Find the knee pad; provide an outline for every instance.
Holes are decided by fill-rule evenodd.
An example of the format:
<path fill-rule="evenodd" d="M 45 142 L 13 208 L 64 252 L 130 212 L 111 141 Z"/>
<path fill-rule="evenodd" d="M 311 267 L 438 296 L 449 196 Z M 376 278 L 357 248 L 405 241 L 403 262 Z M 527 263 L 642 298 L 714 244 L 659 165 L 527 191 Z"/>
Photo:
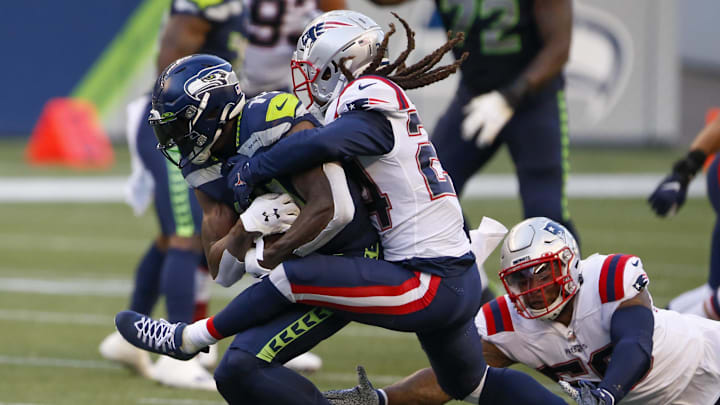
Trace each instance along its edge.
<path fill-rule="evenodd" d="M 233 390 L 241 389 L 251 379 L 247 377 L 254 373 L 264 361 L 258 358 L 254 355 L 248 352 L 236 349 L 230 348 L 226 352 L 215 371 L 214 376 L 219 392 L 232 386 Z"/>

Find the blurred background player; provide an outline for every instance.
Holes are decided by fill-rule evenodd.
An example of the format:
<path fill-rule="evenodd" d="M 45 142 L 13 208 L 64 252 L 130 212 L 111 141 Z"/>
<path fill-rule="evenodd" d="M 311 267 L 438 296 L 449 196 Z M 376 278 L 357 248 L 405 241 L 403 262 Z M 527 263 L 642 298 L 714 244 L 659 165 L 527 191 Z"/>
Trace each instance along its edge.
<path fill-rule="evenodd" d="M 289 64 L 298 40 L 304 29 L 306 24 L 323 12 L 338 9 L 345 9 L 345 0 L 276 0 L 272 1 L 254 0 L 244 0 L 243 24 L 246 34 L 246 44 L 243 55 L 242 67 L 239 72 L 241 88 L 248 99 L 266 91 L 290 91 L 290 84 Z"/>
<path fill-rule="evenodd" d="M 672 171 L 657 187 L 648 199 L 653 210 L 661 217 L 671 216 L 675 214 L 685 202 L 689 184 L 709 157 L 720 150 L 720 116 L 711 122 L 699 133 L 691 144 L 689 153 L 673 165 Z M 714 155 L 709 163 L 706 176 L 708 197 L 716 214 L 716 220 L 711 242 L 710 272 L 707 284 L 683 294 L 674 299 L 669 303 L 668 308 L 679 312 L 690 313 L 716 320 L 720 320 L 720 216 L 720 164 L 718 155 Z"/>
<path fill-rule="evenodd" d="M 196 268 L 205 266 L 199 236 L 202 212 L 197 201 L 178 168 L 170 164 L 156 148 L 157 140 L 146 119 L 151 109 L 149 96 L 145 95 L 128 106 L 128 134 L 129 148 L 134 159 L 128 199 L 137 212 L 143 212 L 152 195 L 161 233 L 154 239 L 138 266 L 129 308 L 150 315 L 160 294 L 165 296 L 168 320 L 184 321 L 205 318 L 209 294 L 206 294 L 196 313 L 195 295 L 200 283 L 208 284 L 204 288 L 209 289 L 207 269 L 196 278 Z M 240 0 L 203 1 L 173 0 L 168 18 L 160 38 L 159 52 L 156 63 L 157 72 L 161 71 L 174 60 L 198 52 L 206 52 L 231 60 L 238 59 L 242 5 Z M 189 362 L 182 362 L 163 355 L 152 368 L 147 354 L 130 345 L 116 332 L 106 338 L 99 347 L 103 357 L 129 365 L 142 375 L 169 385 L 214 390 L 215 384 L 212 376 L 202 366 L 213 367 L 217 356 L 216 351 Z"/>
<path fill-rule="evenodd" d="M 571 40 L 572 22 L 572 0 L 505 0 L 474 2 L 435 0 L 445 30 L 465 33 L 465 41 L 453 49 L 457 59 L 467 50 L 469 57 L 461 66 L 461 80 L 454 97 L 431 134 L 439 159 L 452 178 L 456 189 L 461 194 L 468 179 L 488 162 L 503 143 L 507 144 L 516 169 L 524 217 L 546 216 L 560 222 L 577 236 L 569 213 L 565 191 L 565 181 L 568 174 L 568 149 L 567 116 L 565 105 L 563 68 L 568 59 Z M 400 4 L 406 0 L 371 0 L 378 5 Z M 465 9 L 469 3 L 474 9 Z"/>
<path fill-rule="evenodd" d="M 648 288 L 649 280 L 640 259 L 635 256 L 618 254 L 606 255 L 594 254 L 582 261 L 575 239 L 566 228 L 547 218 L 530 218 L 518 224 L 510 230 L 502 246 L 500 277 L 508 294 L 484 305 L 475 318 L 482 339 L 485 357 L 491 366 L 505 368 L 517 362 L 538 370 L 554 380 L 579 385 L 582 390 L 561 383 L 566 392 L 581 405 L 641 404 L 646 405 L 687 404 L 715 404 L 720 397 L 720 323 L 654 308 Z M 360 384 L 352 389 L 327 392 L 327 396 L 334 405 L 377 405 L 442 404 L 450 399 L 438 386 L 431 369 L 422 370 L 382 390 L 374 390 L 360 367 Z"/>

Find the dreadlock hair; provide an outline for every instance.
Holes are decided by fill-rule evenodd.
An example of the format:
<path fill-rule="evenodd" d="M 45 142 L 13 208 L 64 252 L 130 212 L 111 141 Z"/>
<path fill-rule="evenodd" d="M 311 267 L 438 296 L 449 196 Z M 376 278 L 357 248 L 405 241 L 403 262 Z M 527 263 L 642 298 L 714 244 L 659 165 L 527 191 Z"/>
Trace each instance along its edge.
<path fill-rule="evenodd" d="M 458 67 L 468 58 L 468 52 L 464 52 L 458 60 L 451 64 L 433 68 L 440 60 L 444 54 L 450 50 L 458 43 L 464 41 L 464 34 L 461 32 L 454 35 L 450 32 L 446 43 L 413 65 L 406 68 L 405 62 L 411 52 L 415 47 L 415 33 L 404 19 L 392 12 L 393 16 L 398 19 L 405 29 L 407 40 L 407 48 L 393 62 L 381 67 L 382 59 L 387 53 L 387 47 L 389 39 L 396 31 L 393 23 L 388 24 L 390 28 L 383 40 L 376 55 L 368 66 L 357 76 L 372 75 L 383 76 L 399 85 L 403 89 L 407 90 L 422 87 L 444 79 L 457 71 Z M 349 82 L 356 79 L 344 63 L 350 58 L 342 58 L 338 67 Z"/>

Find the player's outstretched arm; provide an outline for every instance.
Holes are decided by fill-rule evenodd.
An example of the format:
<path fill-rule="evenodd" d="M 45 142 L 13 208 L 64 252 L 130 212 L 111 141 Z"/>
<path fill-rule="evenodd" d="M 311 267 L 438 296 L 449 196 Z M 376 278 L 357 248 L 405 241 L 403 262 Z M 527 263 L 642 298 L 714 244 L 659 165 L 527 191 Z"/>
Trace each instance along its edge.
<path fill-rule="evenodd" d="M 648 202 L 657 215 L 662 217 L 674 215 L 685 202 L 688 186 L 697 173 L 702 167 L 708 156 L 720 150 L 720 117 L 706 126 L 695 138 L 687 155 L 673 164 L 671 173 L 664 178 L 649 197 Z"/>
<path fill-rule="evenodd" d="M 654 317 L 649 292 L 644 288 L 638 295 L 620 304 L 613 314 L 611 320 L 611 341 L 614 347 L 607 369 L 603 378 L 596 388 L 588 391 L 591 395 L 604 400 L 604 404 L 616 404 L 621 401 L 634 385 L 642 379 L 650 370 L 653 344 Z"/>
<path fill-rule="evenodd" d="M 420 370 L 400 381 L 382 389 L 388 400 L 388 403 L 394 405 L 436 405 L 443 404 L 453 399 L 441 389 L 437 381 L 435 374 L 431 368 L 427 368 Z M 498 347 L 491 343 L 483 340 L 483 354 L 489 366 L 498 368 L 507 367 L 515 363 L 514 361 L 507 357 Z"/>
<path fill-rule="evenodd" d="M 383 155 L 391 151 L 394 144 L 394 138 L 391 124 L 382 113 L 373 111 L 356 111 L 346 113 L 336 120 L 324 127 L 300 131 L 280 140 L 270 150 L 255 155 L 243 163 L 239 170 L 240 179 L 251 185 L 261 184 L 275 177 L 301 172 L 328 162 L 339 161 L 346 157 L 361 156 L 376 156 Z"/>

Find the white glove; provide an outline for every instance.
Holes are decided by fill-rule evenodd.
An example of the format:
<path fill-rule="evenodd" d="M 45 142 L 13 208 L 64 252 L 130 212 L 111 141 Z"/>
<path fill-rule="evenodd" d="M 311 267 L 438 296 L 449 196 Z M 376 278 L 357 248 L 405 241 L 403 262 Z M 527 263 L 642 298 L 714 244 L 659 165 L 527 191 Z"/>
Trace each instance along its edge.
<path fill-rule="evenodd" d="M 258 261 L 258 254 L 256 248 L 252 248 L 247 251 L 244 259 L 245 267 L 245 271 L 253 276 L 257 278 L 261 278 L 270 273 L 272 269 L 268 269 L 261 266 Z"/>
<path fill-rule="evenodd" d="M 264 235 L 268 235 L 286 232 L 297 218 L 300 211 L 290 195 L 286 193 L 282 194 L 270 193 L 256 197 L 250 205 L 240 216 L 242 220 L 245 230 L 249 232 L 259 232 Z"/>
<path fill-rule="evenodd" d="M 511 118 L 514 111 L 503 95 L 497 91 L 494 91 L 474 97 L 464 109 L 465 117 L 462 123 L 462 137 L 466 142 L 476 137 L 476 143 L 478 147 L 484 147 L 492 144 L 498 134 Z"/>

